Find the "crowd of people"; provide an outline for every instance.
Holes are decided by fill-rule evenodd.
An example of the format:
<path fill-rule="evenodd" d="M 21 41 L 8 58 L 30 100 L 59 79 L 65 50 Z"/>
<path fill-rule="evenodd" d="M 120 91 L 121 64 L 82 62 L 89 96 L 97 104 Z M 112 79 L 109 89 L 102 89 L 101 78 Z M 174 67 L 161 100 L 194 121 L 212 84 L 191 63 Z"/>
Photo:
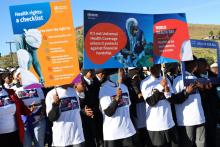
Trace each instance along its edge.
<path fill-rule="evenodd" d="M 165 70 L 161 70 L 161 65 L 154 65 L 148 68 L 108 69 L 94 69 L 89 70 L 81 69 L 81 80 L 72 84 L 48 88 L 24 89 L 19 68 L 12 71 L 1 73 L 0 98 L 0 147 L 32 147 L 32 145 L 39 147 L 49 146 L 64 147 L 216 147 L 216 134 L 217 116 L 219 100 L 216 88 L 218 85 L 210 83 L 208 79 L 213 77 L 217 77 L 218 69 L 217 64 L 209 65 L 205 59 L 200 58 L 185 62 L 186 71 L 185 72 L 186 79 L 196 79 L 193 83 L 185 85 L 180 70 L 180 65 L 177 63 L 171 63 L 166 65 Z M 199 78 L 207 79 L 207 82 L 202 83 L 197 80 Z"/>

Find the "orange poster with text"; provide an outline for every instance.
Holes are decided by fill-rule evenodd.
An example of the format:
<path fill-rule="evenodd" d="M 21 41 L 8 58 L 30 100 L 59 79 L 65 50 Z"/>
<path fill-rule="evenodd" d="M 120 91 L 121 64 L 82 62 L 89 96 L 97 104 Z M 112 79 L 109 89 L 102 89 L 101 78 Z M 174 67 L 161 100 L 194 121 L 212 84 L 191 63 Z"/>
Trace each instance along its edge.
<path fill-rule="evenodd" d="M 73 24 L 72 12 L 71 7 L 70 1 L 63 1 L 59 2 L 42 3 L 12 6 L 11 5 L 10 10 L 12 23 L 14 34 L 19 37 L 20 42 L 20 47 L 17 52 L 18 58 L 18 62 L 22 78 L 22 83 L 26 86 L 31 88 L 38 84 L 43 85 L 47 87 L 54 86 L 69 84 L 73 82 L 75 78 L 77 78 L 80 72 L 79 67 L 76 44 L 76 39 Z"/>

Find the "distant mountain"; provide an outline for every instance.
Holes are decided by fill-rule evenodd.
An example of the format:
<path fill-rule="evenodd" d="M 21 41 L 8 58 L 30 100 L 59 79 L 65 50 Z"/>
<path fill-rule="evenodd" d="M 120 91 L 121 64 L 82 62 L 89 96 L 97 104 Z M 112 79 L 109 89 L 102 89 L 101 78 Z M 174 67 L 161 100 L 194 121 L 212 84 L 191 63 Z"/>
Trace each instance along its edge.
<path fill-rule="evenodd" d="M 190 38 L 193 39 L 202 39 L 209 38 L 210 32 L 211 31 L 213 31 L 213 34 L 217 36 L 220 31 L 220 25 L 216 25 L 198 24 L 189 24 L 189 28 Z M 211 64 L 214 62 L 217 62 L 217 51 L 212 49 L 194 48 L 192 49 L 193 53 L 196 57 L 200 58 L 204 58 L 207 59 L 208 63 Z M 219 42 L 220 44 L 220 40 L 213 40 Z"/>
<path fill-rule="evenodd" d="M 189 31 L 191 39 L 203 39 L 207 37 L 208 36 L 209 36 L 210 31 L 213 31 L 214 35 L 218 35 L 218 34 L 220 31 L 220 25 L 200 24 L 189 24 Z"/>

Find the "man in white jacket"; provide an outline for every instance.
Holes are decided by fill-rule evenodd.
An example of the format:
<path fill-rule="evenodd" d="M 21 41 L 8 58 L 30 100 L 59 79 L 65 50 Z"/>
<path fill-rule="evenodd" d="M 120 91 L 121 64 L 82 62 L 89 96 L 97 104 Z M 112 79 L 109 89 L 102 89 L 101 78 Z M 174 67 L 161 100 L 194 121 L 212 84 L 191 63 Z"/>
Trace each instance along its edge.
<path fill-rule="evenodd" d="M 103 83 L 103 84 L 100 89 L 99 95 L 100 105 L 102 110 L 103 116 L 103 124 L 104 146 L 107 147 L 134 147 L 133 136 L 134 136 L 136 132 L 131 120 L 130 117 L 129 107 L 131 103 L 127 86 L 122 83 L 118 83 L 119 77 L 118 73 L 118 69 L 113 69 L 106 72 L 108 74 L 107 81 Z"/>
<path fill-rule="evenodd" d="M 53 89 L 49 92 L 48 93 L 46 97 L 46 108 L 47 114 L 50 120 L 53 121 L 53 125 L 52 129 L 53 135 L 53 141 L 52 146 L 67 147 L 65 146 L 72 147 L 84 147 L 84 140 L 85 142 L 83 131 L 80 113 L 80 108 L 79 99 L 75 90 L 69 85 L 64 85 L 66 86 L 57 87 Z"/>
<path fill-rule="evenodd" d="M 205 119 L 204 112 L 202 107 L 201 98 L 200 94 L 198 90 L 202 88 L 203 86 L 201 83 L 195 82 L 193 87 L 195 89 L 193 93 L 189 95 L 189 97 L 186 101 L 181 104 L 176 104 L 175 106 L 176 112 L 177 122 L 180 138 L 180 146 L 183 147 L 195 147 L 193 146 L 200 147 L 204 147 L 206 146 L 205 129 Z M 197 69 L 197 65 L 196 61 L 187 61 L 185 65 L 186 65 L 186 70 L 185 75 L 186 73 L 186 79 L 196 79 L 196 78 L 193 74 L 196 70 Z M 177 92 L 181 91 L 185 88 L 182 76 L 178 76 L 175 80 L 174 78 L 173 87 L 174 91 Z"/>
<path fill-rule="evenodd" d="M 146 128 L 147 128 L 150 139 L 153 145 L 157 147 L 171 147 L 172 142 L 173 143 L 177 144 L 178 142 L 177 133 L 175 129 L 175 125 L 172 114 L 170 102 L 175 104 L 184 102 L 187 99 L 189 94 L 192 90 L 192 86 L 188 86 L 186 90 L 179 91 L 178 93 L 174 93 L 171 86 L 170 82 L 167 78 L 165 79 L 161 76 L 160 71 L 161 73 L 161 66 L 159 65 L 154 65 L 154 66 L 150 68 L 151 75 L 144 79 L 141 84 L 141 91 L 144 98 L 146 102 Z"/>

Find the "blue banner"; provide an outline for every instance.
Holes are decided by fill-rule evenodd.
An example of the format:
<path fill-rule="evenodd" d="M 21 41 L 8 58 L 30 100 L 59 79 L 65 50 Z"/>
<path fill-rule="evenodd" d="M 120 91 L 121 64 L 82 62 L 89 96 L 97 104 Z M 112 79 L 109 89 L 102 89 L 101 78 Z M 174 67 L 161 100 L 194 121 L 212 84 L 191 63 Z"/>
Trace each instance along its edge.
<path fill-rule="evenodd" d="M 21 5 L 11 6 L 9 7 L 10 11 L 11 18 L 13 30 L 14 34 L 22 34 L 24 31 L 24 29 L 30 29 L 37 28 L 43 25 L 49 20 L 51 13 L 50 3 L 42 3 L 38 4 L 31 4 Z"/>
<path fill-rule="evenodd" d="M 190 42 L 191 40 L 191 45 L 192 47 L 201 48 L 209 48 L 218 49 L 219 48 L 218 43 L 218 42 L 211 41 L 207 40 L 199 40 L 191 39 Z"/>
<path fill-rule="evenodd" d="M 207 40 L 199 40 L 191 39 L 190 42 L 191 42 L 191 46 L 197 48 L 206 48 L 213 49 L 217 50 L 217 59 L 218 67 L 220 67 L 220 51 L 218 42 Z M 191 83 L 195 83 L 193 82 L 197 81 L 201 83 L 206 83 L 211 82 L 213 84 L 219 84 L 220 82 L 220 70 L 218 70 L 218 78 L 212 78 L 206 79 L 202 78 L 194 79 L 186 79 L 185 74 L 185 65 L 183 61 L 182 63 L 182 74 L 184 82 L 184 86 L 185 84 L 186 86 L 190 84 Z"/>

